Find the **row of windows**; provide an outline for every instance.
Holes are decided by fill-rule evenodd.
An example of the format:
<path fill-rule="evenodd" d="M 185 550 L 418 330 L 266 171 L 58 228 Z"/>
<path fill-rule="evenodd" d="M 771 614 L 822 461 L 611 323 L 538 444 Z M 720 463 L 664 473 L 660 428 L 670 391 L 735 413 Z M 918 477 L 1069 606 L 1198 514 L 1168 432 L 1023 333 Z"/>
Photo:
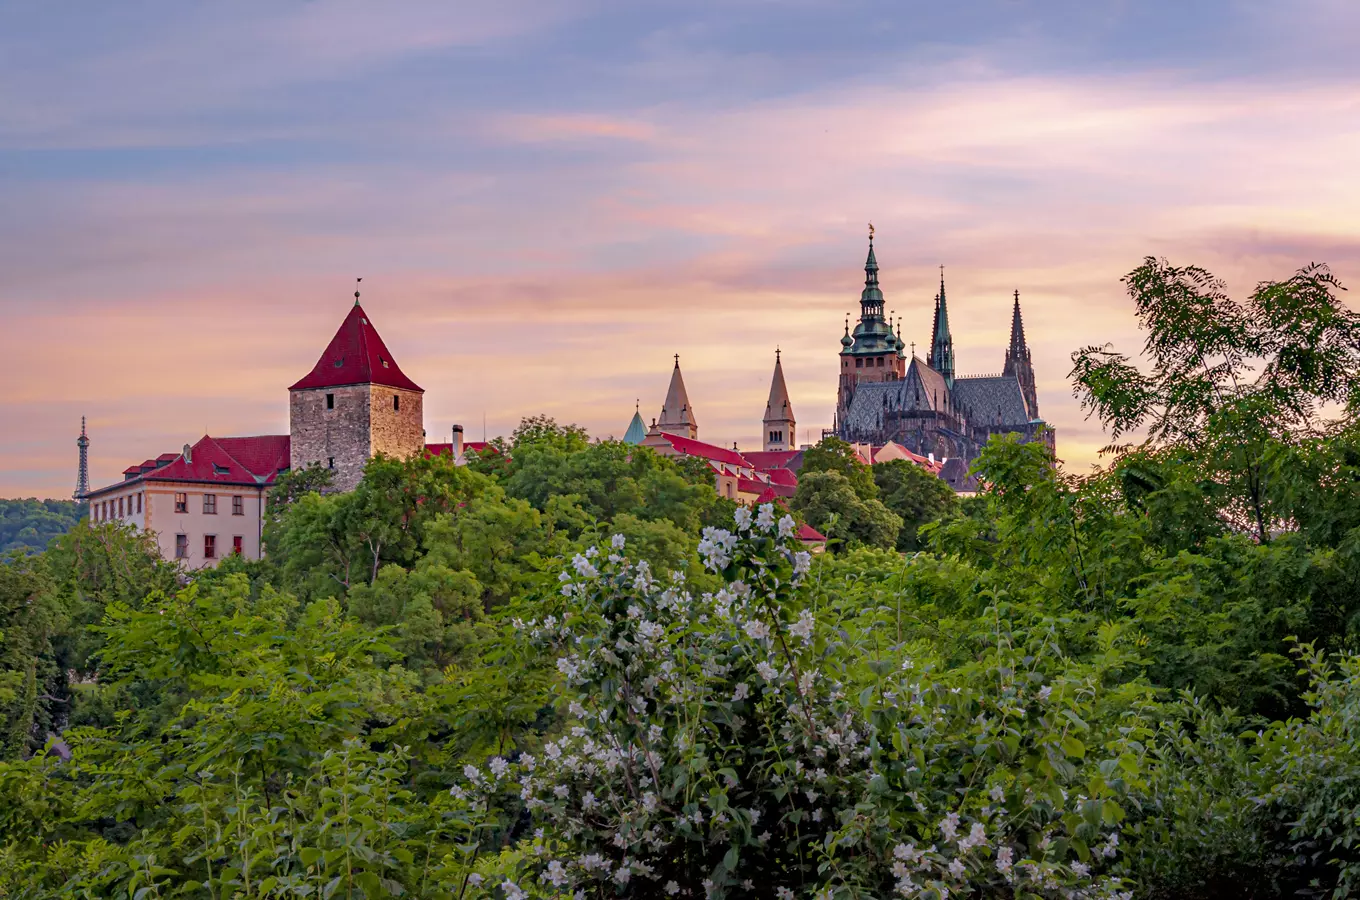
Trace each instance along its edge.
<path fill-rule="evenodd" d="M 784 441 L 784 433 L 780 430 L 769 431 L 769 436 L 768 440 L 772 443 Z"/>
<path fill-rule="evenodd" d="M 202 499 L 202 510 L 204 514 L 217 515 L 217 494 L 203 494 Z M 188 513 L 188 493 L 178 492 L 174 496 L 174 508 L 176 513 Z M 232 495 L 232 515 L 244 515 L 244 495 Z"/>
<path fill-rule="evenodd" d="M 332 393 L 326 393 L 326 410 L 335 410 L 335 395 Z M 394 394 L 392 398 L 392 407 L 394 411 L 400 411 L 399 395 Z"/>
<path fill-rule="evenodd" d="M 885 358 L 881 357 L 867 359 L 860 357 L 856 357 L 856 368 L 871 367 L 883 367 Z M 846 364 L 848 365 L 848 360 Z"/>
<path fill-rule="evenodd" d="M 120 518 L 126 515 L 140 514 L 142 510 L 142 492 L 133 495 L 102 501 L 92 504 L 91 509 L 91 521 L 106 521 L 111 518 Z M 136 502 L 134 507 L 134 496 Z"/>
<path fill-rule="evenodd" d="M 189 554 L 189 536 L 185 534 L 177 534 L 175 538 L 175 559 L 186 559 Z M 204 559 L 217 559 L 217 535 L 204 535 L 203 552 Z M 235 534 L 232 538 L 232 555 L 239 555 L 243 554 L 243 536 Z"/>

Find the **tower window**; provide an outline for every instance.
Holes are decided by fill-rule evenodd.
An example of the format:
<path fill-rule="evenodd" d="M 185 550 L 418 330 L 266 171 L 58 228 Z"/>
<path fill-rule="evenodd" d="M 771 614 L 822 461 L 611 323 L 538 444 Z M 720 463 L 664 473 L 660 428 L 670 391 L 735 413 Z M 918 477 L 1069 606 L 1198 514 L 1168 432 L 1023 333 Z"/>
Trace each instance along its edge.
<path fill-rule="evenodd" d="M 187 493 L 178 492 L 174 494 L 174 507 L 176 513 L 187 513 Z"/>
<path fill-rule="evenodd" d="M 881 368 L 884 364 L 884 358 L 882 357 L 877 358 L 876 366 Z"/>
<path fill-rule="evenodd" d="M 332 470 L 335 468 L 335 462 L 334 457 L 329 457 L 327 467 Z"/>
<path fill-rule="evenodd" d="M 856 358 L 856 368 L 863 368 L 863 358 Z"/>
<path fill-rule="evenodd" d="M 329 392 L 326 396 L 326 407 L 329 411 L 334 409 L 334 394 Z"/>
<path fill-rule="evenodd" d="M 399 411 L 400 407 L 399 402 L 399 395 L 394 394 L 393 399 L 393 411 Z"/>

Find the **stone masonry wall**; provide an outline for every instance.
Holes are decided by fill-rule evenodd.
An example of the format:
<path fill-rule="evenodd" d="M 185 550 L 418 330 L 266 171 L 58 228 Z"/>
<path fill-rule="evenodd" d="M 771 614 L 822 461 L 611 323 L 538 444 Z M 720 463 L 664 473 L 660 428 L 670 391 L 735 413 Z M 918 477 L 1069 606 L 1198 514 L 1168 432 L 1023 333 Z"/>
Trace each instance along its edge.
<path fill-rule="evenodd" d="M 291 442 L 290 467 L 295 470 L 316 464 L 326 468 L 333 459 L 333 489 L 340 491 L 351 491 L 362 477 L 364 467 L 372 453 L 370 385 L 358 385 L 295 391 L 290 392 L 290 428 Z M 326 400 L 328 394 L 334 395 L 334 409 L 327 409 Z"/>
<path fill-rule="evenodd" d="M 392 458 L 405 459 L 423 451 L 425 444 L 425 435 L 423 423 L 423 397 L 421 393 L 389 387 L 384 385 L 372 385 L 370 397 L 371 450 L 372 455 L 380 453 Z M 394 409 L 393 397 L 399 401 Z"/>

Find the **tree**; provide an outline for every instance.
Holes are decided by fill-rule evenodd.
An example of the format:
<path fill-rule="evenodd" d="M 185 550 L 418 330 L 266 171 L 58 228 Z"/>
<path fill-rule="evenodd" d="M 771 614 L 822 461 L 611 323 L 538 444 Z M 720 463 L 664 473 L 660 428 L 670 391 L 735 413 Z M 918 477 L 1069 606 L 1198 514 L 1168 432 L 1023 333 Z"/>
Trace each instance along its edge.
<path fill-rule="evenodd" d="M 957 496 L 945 482 L 910 460 L 895 460 L 876 464 L 871 469 L 883 505 L 902 519 L 903 524 L 897 538 L 896 546 L 899 551 L 915 551 L 921 547 L 917 532 L 923 524 L 935 521 L 948 514 L 957 507 Z"/>
<path fill-rule="evenodd" d="M 863 500 L 854 489 L 850 480 L 841 471 L 800 472 L 799 484 L 790 504 L 791 509 L 800 513 L 808 524 L 829 538 L 839 541 L 841 548 L 859 545 L 889 548 L 895 546 L 903 520 L 876 499 Z"/>
<path fill-rule="evenodd" d="M 1174 268 L 1166 261 L 1149 257 L 1123 279 L 1146 334 L 1144 349 L 1153 371 L 1145 375 L 1126 355 L 1097 345 L 1073 353 L 1074 395 L 1109 431 L 1113 442 L 1136 431 L 1146 431 L 1145 447 L 1179 446 L 1191 453 L 1206 475 L 1225 489 L 1224 515 L 1265 544 L 1284 522 L 1269 500 L 1274 486 L 1267 462 L 1274 448 L 1321 427 L 1324 406 L 1341 402 L 1360 409 L 1360 316 L 1340 303 L 1335 292 L 1343 289 L 1324 265 L 1310 264 L 1285 281 L 1260 283 L 1244 304 L 1225 294 L 1225 283 L 1199 267 Z M 1105 449 L 1118 453 L 1131 448 L 1113 443 Z"/>
<path fill-rule="evenodd" d="M 584 427 L 575 424 L 559 425 L 553 417 L 541 414 L 523 418 L 512 434 L 511 445 L 514 451 L 518 451 L 530 445 L 544 445 L 568 452 L 578 451 L 585 448 L 590 442 L 588 433 Z"/>
<path fill-rule="evenodd" d="M 87 504 L 68 500 L 40 500 L 31 498 L 10 500 L 0 499 L 0 555 L 16 550 L 37 554 L 47 547 L 51 540 L 69 531 L 88 513 Z"/>
<path fill-rule="evenodd" d="M 857 495 L 865 501 L 878 498 L 878 491 L 870 467 L 863 462 L 850 444 L 838 438 L 829 436 L 804 452 L 802 465 L 799 471 L 800 480 L 804 473 L 828 471 L 838 472 L 846 478 Z"/>

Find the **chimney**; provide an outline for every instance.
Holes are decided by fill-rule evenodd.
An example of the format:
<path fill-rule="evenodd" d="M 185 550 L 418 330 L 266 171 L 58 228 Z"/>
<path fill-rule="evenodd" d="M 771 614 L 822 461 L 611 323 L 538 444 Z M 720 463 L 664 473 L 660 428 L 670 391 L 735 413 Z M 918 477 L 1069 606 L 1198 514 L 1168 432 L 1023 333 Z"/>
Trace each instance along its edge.
<path fill-rule="evenodd" d="M 186 463 L 192 463 L 192 449 L 190 445 L 186 443 L 183 448 L 182 455 Z"/>
<path fill-rule="evenodd" d="M 463 458 L 463 426 L 456 424 L 452 426 L 452 456 L 455 463 L 460 463 Z"/>

